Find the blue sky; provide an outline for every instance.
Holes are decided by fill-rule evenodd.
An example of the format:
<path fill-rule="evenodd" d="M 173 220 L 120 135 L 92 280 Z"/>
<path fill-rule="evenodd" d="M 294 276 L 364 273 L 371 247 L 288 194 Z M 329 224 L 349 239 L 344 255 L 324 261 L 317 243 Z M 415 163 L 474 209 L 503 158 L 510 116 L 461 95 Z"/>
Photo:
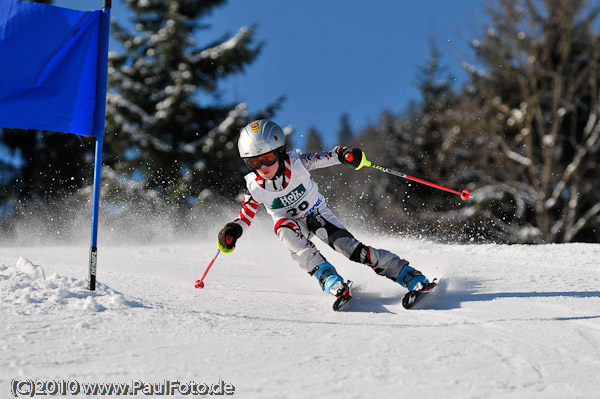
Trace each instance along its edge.
<path fill-rule="evenodd" d="M 482 17 L 482 0 L 461 0 L 457 1 L 437 0 L 376 0 L 371 2 L 343 0 L 314 0 L 292 1 L 270 0 L 228 0 L 224 6 L 217 8 L 204 21 L 213 27 L 209 30 L 201 32 L 196 39 L 199 45 L 205 45 L 227 33 L 234 34 L 240 27 L 258 23 L 256 40 L 266 42 L 262 54 L 246 71 L 227 80 L 220 87 L 223 101 L 245 101 L 251 111 L 258 110 L 281 95 L 287 95 L 286 103 L 273 119 L 283 126 L 290 125 L 295 128 L 293 143 L 302 147 L 309 127 L 316 127 L 329 147 L 336 144 L 335 139 L 341 113 L 347 113 L 355 132 L 369 124 L 377 122 L 384 108 L 398 113 L 406 108 L 410 101 L 420 99 L 414 83 L 417 77 L 417 66 L 425 64 L 429 58 L 429 41 L 433 37 L 442 57 L 442 61 L 461 84 L 466 77 L 460 66 L 462 61 L 472 61 L 468 43 L 472 39 L 479 36 Z M 56 0 L 54 5 L 87 10 L 101 8 L 102 0 Z M 127 7 L 124 0 L 113 0 L 112 16 L 122 21 L 127 21 Z"/>

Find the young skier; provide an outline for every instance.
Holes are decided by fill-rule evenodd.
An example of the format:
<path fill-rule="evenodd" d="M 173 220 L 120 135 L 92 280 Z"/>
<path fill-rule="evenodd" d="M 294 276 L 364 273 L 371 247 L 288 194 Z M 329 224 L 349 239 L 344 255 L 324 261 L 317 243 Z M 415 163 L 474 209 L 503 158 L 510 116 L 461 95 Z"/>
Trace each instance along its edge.
<path fill-rule="evenodd" d="M 322 290 L 339 298 L 333 306 L 342 306 L 350 297 L 349 286 L 310 240 L 315 235 L 335 250 L 353 261 L 365 264 L 378 274 L 390 278 L 410 291 L 422 289 L 429 282 L 423 274 L 409 266 L 407 261 L 388 251 L 367 246 L 355 238 L 328 208 L 309 172 L 315 169 L 341 164 L 353 165 L 358 170 L 366 158 L 360 149 L 337 146 L 332 151 L 313 154 L 304 154 L 299 150 L 286 151 L 286 140 L 283 130 L 276 123 L 266 120 L 258 120 L 250 123 L 241 130 L 238 146 L 240 156 L 252 171 L 245 176 L 247 188 L 239 216 L 223 228 L 218 235 L 218 248 L 227 254 L 235 249 L 236 242 L 251 224 L 260 204 L 264 205 L 274 221 L 274 232 L 291 254 L 300 267 L 318 280 Z"/>

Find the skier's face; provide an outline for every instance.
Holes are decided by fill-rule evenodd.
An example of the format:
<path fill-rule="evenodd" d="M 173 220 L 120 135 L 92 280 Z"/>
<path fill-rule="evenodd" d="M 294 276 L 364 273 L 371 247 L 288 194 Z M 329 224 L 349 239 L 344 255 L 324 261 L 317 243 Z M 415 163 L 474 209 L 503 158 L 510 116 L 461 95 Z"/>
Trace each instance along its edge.
<path fill-rule="evenodd" d="M 274 178 L 276 174 L 279 167 L 279 162 L 275 162 L 275 163 L 269 166 L 264 165 L 264 164 L 258 169 L 256 171 L 261 177 L 267 180 L 270 180 Z"/>

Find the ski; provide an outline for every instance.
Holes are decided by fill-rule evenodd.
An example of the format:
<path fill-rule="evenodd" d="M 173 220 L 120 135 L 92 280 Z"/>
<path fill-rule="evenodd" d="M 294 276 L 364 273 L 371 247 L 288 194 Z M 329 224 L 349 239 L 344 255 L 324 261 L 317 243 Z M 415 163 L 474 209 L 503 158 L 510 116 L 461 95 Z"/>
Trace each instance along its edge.
<path fill-rule="evenodd" d="M 352 281 L 348 280 L 344 285 L 343 288 L 338 291 L 337 299 L 336 300 L 333 305 L 333 309 L 334 311 L 338 311 L 343 307 L 352 299 L 351 292 Z"/>
<path fill-rule="evenodd" d="M 437 284 L 437 279 L 434 280 L 423 287 L 419 290 L 412 290 L 405 294 L 402 300 L 402 304 L 405 309 L 409 309 L 413 307 L 415 303 L 417 303 L 424 295 L 432 290 Z"/>

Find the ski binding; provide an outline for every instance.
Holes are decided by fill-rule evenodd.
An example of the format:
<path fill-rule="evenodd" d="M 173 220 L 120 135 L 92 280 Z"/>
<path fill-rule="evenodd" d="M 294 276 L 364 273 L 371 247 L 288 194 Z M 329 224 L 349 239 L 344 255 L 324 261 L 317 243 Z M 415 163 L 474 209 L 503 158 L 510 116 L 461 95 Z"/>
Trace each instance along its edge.
<path fill-rule="evenodd" d="M 351 292 L 352 281 L 348 280 L 340 290 L 338 291 L 337 298 L 333 305 L 333 310 L 338 311 L 348 303 L 352 297 Z"/>
<path fill-rule="evenodd" d="M 437 284 L 437 278 L 430 282 L 418 290 L 412 290 L 405 294 L 402 300 L 402 304 L 405 309 L 409 309 L 413 307 L 415 303 L 417 303 L 424 295 L 432 290 Z"/>

